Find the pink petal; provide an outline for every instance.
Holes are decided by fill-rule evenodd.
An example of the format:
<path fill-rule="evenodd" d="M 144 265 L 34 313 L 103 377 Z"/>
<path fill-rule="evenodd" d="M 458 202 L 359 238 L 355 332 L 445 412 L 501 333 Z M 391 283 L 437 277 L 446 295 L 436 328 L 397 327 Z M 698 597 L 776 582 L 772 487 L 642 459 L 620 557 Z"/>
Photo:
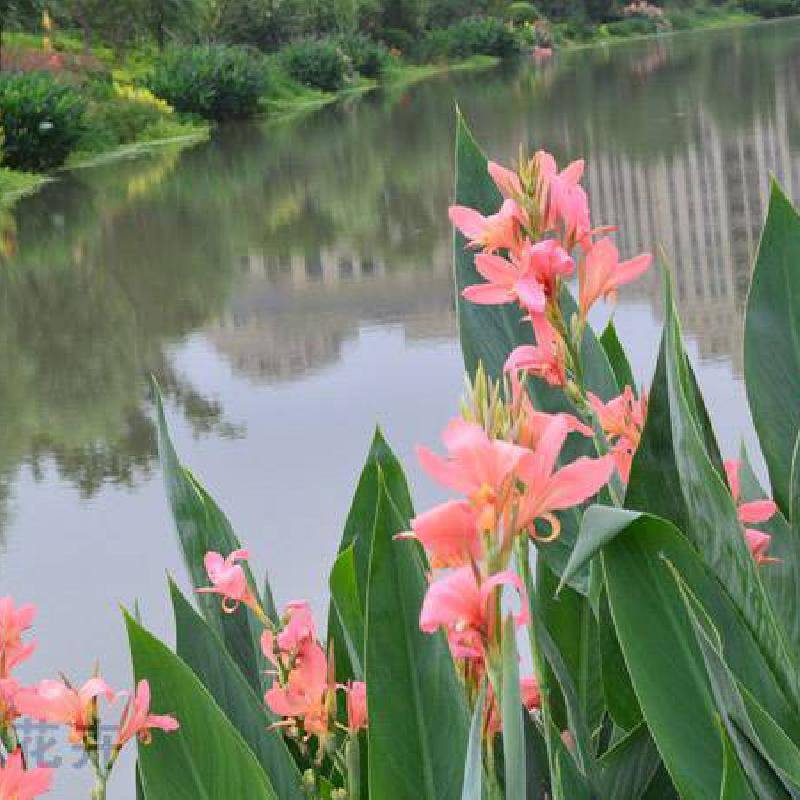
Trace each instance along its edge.
<path fill-rule="evenodd" d="M 546 298 L 544 290 L 541 284 L 536 279 L 524 279 L 517 282 L 515 286 L 515 290 L 519 299 L 521 304 L 530 312 L 538 315 L 544 311 L 546 303 Z"/>
<path fill-rule="evenodd" d="M 596 494 L 608 482 L 615 467 L 613 456 L 607 455 L 597 459 L 580 458 L 557 471 L 548 488 L 546 503 L 550 510 L 561 510 L 573 507 L 584 502 Z"/>
<path fill-rule="evenodd" d="M 638 278 L 648 270 L 652 262 L 652 256 L 649 254 L 643 254 L 629 260 L 618 264 L 614 277 L 614 285 L 619 286 L 632 282 Z"/>
<path fill-rule="evenodd" d="M 460 230 L 465 237 L 471 240 L 478 240 L 482 235 L 486 226 L 486 218 L 478 212 L 476 210 L 462 206 L 451 206 L 448 213 L 453 225 Z"/>
<path fill-rule="evenodd" d="M 476 270 L 489 282 L 503 285 L 510 288 L 518 277 L 518 270 L 507 260 L 499 256 L 491 254 L 481 253 L 476 256 L 475 261 Z"/>
<path fill-rule="evenodd" d="M 508 169 L 493 161 L 488 161 L 488 171 L 494 182 L 504 197 L 514 196 L 518 196 L 522 194 L 522 189 L 519 177 L 516 173 Z"/>
<path fill-rule="evenodd" d="M 476 284 L 465 288 L 462 292 L 462 296 L 467 300 L 473 303 L 481 305 L 500 305 L 512 302 L 513 298 L 508 289 L 488 283 L 484 284 Z"/>
<path fill-rule="evenodd" d="M 739 460 L 726 460 L 724 463 L 724 467 L 729 487 L 734 500 L 737 503 L 740 495 L 740 487 L 739 474 L 741 463 Z"/>
<path fill-rule="evenodd" d="M 738 508 L 738 516 L 741 522 L 745 524 L 755 524 L 765 522 L 771 518 L 777 511 L 777 505 L 771 500 L 765 499 L 740 504 Z"/>

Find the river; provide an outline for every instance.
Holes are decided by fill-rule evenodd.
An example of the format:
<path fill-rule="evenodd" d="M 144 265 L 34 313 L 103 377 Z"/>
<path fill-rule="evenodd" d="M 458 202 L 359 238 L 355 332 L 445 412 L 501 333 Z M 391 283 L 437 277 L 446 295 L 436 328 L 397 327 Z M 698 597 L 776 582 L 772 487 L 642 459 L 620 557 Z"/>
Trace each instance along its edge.
<path fill-rule="evenodd" d="M 292 118 L 223 128 L 207 143 L 68 173 L 0 218 L 0 562 L 2 592 L 39 605 L 39 653 L 20 674 L 28 681 L 62 669 L 79 680 L 89 672 L 97 655 L 111 681 L 128 683 L 129 665 L 119 605 L 139 604 L 146 625 L 171 641 L 166 572 L 187 581 L 160 483 L 148 375 L 159 377 L 178 451 L 228 513 L 260 573 L 268 566 L 277 600 L 310 598 L 322 615 L 326 579 L 361 462 L 378 423 L 407 466 L 419 508 L 442 496 L 414 465 L 414 443 L 432 443 L 455 408 L 462 384 L 450 275 L 450 230 L 446 212 L 453 185 L 454 106 L 459 106 L 492 157 L 509 162 L 523 146 L 550 148 L 560 160 L 585 157 L 594 221 L 619 225 L 622 255 L 662 249 L 673 269 L 685 335 L 724 450 L 734 455 L 742 438 L 755 447 L 742 381 L 742 314 L 771 172 L 800 197 L 800 22 L 782 22 L 561 53 L 544 65 L 523 64 L 439 77 L 416 85 L 377 91 Z M 641 381 L 651 373 L 663 315 L 656 272 L 621 293 L 614 317 Z M 64 770 L 56 797 L 85 784 L 85 770 Z M 112 797 L 132 796 L 122 774 L 113 782 Z"/>

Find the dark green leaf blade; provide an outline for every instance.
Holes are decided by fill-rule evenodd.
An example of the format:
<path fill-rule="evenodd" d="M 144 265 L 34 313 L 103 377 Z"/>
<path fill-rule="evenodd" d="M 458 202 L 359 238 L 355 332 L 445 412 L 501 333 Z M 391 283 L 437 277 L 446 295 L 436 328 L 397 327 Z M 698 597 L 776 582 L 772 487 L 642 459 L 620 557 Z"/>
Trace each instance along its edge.
<path fill-rule="evenodd" d="M 446 641 L 442 635 L 426 635 L 419 630 L 419 616 L 427 584 L 424 562 L 418 544 L 410 540 L 396 541 L 394 535 L 408 528 L 408 520 L 401 516 L 381 479 L 369 571 L 366 622 L 366 677 L 370 718 L 369 735 L 369 793 L 371 800 L 447 800 L 460 798 L 468 734 L 469 716 Z"/>
<path fill-rule="evenodd" d="M 629 385 L 636 391 L 636 385 L 632 369 L 622 344 L 618 336 L 613 320 L 609 320 L 600 338 L 600 342 L 607 356 L 617 381 L 620 391 Z"/>
<path fill-rule="evenodd" d="M 242 547 L 226 516 L 188 470 L 180 463 L 170 438 L 160 394 L 155 386 L 157 413 L 159 451 L 164 485 L 191 582 L 196 589 L 207 586 L 209 582 L 203 559 L 208 551 L 215 551 L 225 556 Z M 227 614 L 223 612 L 219 597 L 215 595 L 201 595 L 198 601 L 205 619 L 221 634 L 226 646 L 254 690 L 260 691 L 262 687 L 260 671 L 261 663 L 258 646 L 258 626 L 248 609 L 236 614 Z M 258 592 L 248 567 L 246 568 L 251 590 L 257 596 Z M 274 608 L 265 608 L 266 612 L 274 617 Z"/>
<path fill-rule="evenodd" d="M 152 746 L 139 746 L 139 763 L 145 796 L 150 800 L 276 800 L 277 795 L 253 753 L 199 680 L 185 663 L 127 614 L 125 618 L 136 680 L 148 679 L 150 683 L 153 709 L 158 712 L 175 714 L 180 724 L 179 731 L 168 736 L 157 735 Z"/>
<path fill-rule="evenodd" d="M 763 229 L 753 272 L 746 310 L 744 341 L 744 375 L 751 412 L 768 468 L 775 499 L 786 517 L 790 517 L 791 495 L 790 484 L 793 450 L 800 424 L 800 344 L 800 271 L 796 268 L 800 249 L 800 217 L 777 183 L 773 182 L 766 221 Z"/>
<path fill-rule="evenodd" d="M 227 651 L 218 635 L 193 608 L 174 582 L 169 581 L 176 629 L 176 648 L 178 656 L 189 666 L 214 698 L 221 709 L 246 742 L 259 761 L 280 798 L 288 800 L 302 800 L 305 796 L 301 788 L 301 776 L 279 729 L 269 729 L 270 723 L 275 721 L 261 699 L 255 693 Z"/>

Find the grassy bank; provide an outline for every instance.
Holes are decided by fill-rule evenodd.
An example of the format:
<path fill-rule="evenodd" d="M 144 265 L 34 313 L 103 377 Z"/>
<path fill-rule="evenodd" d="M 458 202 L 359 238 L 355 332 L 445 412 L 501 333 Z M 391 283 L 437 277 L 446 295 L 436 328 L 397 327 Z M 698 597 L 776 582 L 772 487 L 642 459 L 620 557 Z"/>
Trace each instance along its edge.
<path fill-rule="evenodd" d="M 593 24 L 572 21 L 553 25 L 553 36 L 557 47 L 574 49 L 602 44 L 612 44 L 659 37 L 679 33 L 731 27 L 758 23 L 762 18 L 736 5 L 677 9 L 665 9 L 661 18 L 650 18 L 639 16 L 604 24 Z"/>

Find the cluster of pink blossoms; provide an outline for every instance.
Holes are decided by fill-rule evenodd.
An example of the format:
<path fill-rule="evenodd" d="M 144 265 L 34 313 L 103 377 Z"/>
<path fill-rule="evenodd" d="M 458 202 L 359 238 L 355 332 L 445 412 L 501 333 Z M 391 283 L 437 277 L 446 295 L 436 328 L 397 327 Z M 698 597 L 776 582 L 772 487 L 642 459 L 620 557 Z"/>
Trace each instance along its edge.
<path fill-rule="evenodd" d="M 288 603 L 278 626 L 269 619 L 251 591 L 242 563 L 249 558 L 248 550 L 236 550 L 226 558 L 215 552 L 206 553 L 205 564 L 211 585 L 197 591 L 221 595 L 223 611 L 233 614 L 242 603 L 248 606 L 265 626 L 260 641 L 263 654 L 272 667 L 273 683 L 264 698 L 266 705 L 281 720 L 274 724 L 281 729 L 301 747 L 312 751 L 319 766 L 328 757 L 341 766 L 338 730 L 353 738 L 368 725 L 366 683 L 357 680 L 344 685 L 336 684 L 333 654 L 327 652 L 319 640 L 310 605 L 305 601 Z M 346 696 L 347 723 L 343 726 L 337 722 L 337 692 L 344 692 Z"/>
<path fill-rule="evenodd" d="M 777 513 L 777 505 L 771 500 L 767 499 L 744 502 L 740 501 L 740 485 L 739 474 L 742 463 L 737 460 L 729 460 L 724 462 L 724 466 L 730 491 L 737 506 L 737 515 L 744 528 L 744 535 L 748 546 L 757 564 L 776 562 L 779 560 L 766 555 L 771 542 L 771 535 L 749 526 L 766 522 Z"/>
<path fill-rule="evenodd" d="M 5 755 L 0 766 L 0 800 L 31 800 L 50 790 L 54 770 L 42 767 L 27 767 L 15 728 L 15 722 L 22 716 L 68 727 L 70 741 L 83 746 L 100 784 L 104 787 L 121 750 L 128 742 L 137 737 L 144 743 L 150 742 L 152 728 L 171 733 L 178 728 L 178 723 L 172 716 L 150 714 L 150 688 L 147 680 L 140 681 L 132 698 L 125 692 L 115 692 L 99 677 L 90 678 L 81 688 L 75 688 L 64 678 L 57 680 L 44 680 L 32 687 L 22 686 L 11 674 L 11 670 L 29 658 L 35 650 L 35 641 L 24 641 L 24 635 L 31 627 L 37 610 L 30 604 L 16 607 L 13 598 L 0 597 L 0 737 Z M 98 746 L 98 702 L 101 697 L 110 704 L 128 696 L 121 715 L 109 760 L 103 764 Z"/>

